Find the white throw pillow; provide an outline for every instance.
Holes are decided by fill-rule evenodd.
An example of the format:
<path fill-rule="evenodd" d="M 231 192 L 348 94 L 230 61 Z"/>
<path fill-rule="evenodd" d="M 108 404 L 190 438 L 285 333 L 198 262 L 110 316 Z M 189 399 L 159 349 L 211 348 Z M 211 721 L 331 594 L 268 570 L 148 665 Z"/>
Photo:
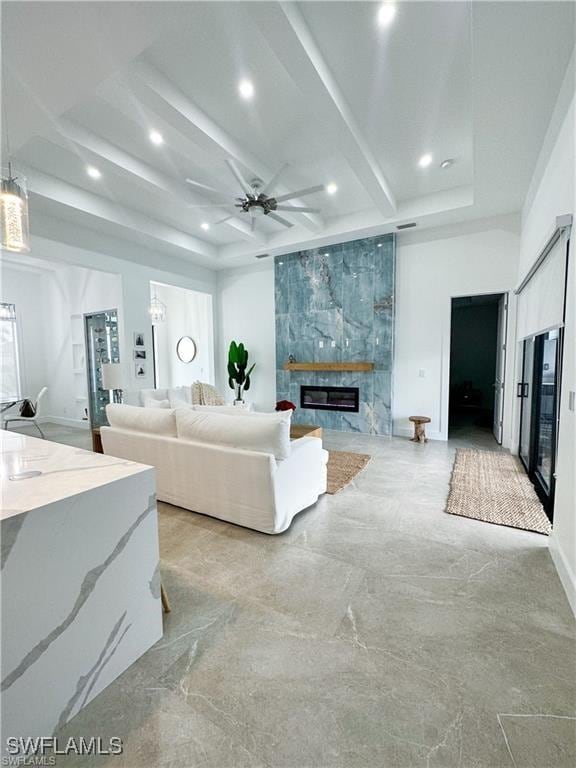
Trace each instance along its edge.
<path fill-rule="evenodd" d="M 148 399 L 162 400 L 168 398 L 168 389 L 140 389 L 139 392 L 139 400 L 140 404 L 144 405 L 145 401 Z M 127 402 L 124 398 L 124 403 L 128 403 Z"/>
<path fill-rule="evenodd" d="M 244 407 L 238 406 L 228 406 L 224 405 L 220 406 L 216 405 L 192 405 L 193 410 L 201 412 L 208 412 L 217 413 L 223 415 L 232 415 L 234 416 L 251 415 L 250 411 Z"/>
<path fill-rule="evenodd" d="M 106 414 L 111 427 L 164 436 L 177 437 L 177 430 L 175 413 L 173 409 L 140 407 L 121 404 L 108 404 L 106 408 Z"/>
<path fill-rule="evenodd" d="M 145 400 L 144 405 L 145 408 L 158 408 L 167 409 L 171 407 L 169 399 L 162 400 L 158 400 L 153 398 L 149 398 Z"/>
<path fill-rule="evenodd" d="M 181 386 L 169 389 L 168 390 L 168 396 L 171 408 L 176 408 L 185 405 L 191 405 L 191 388 L 188 386 Z"/>
<path fill-rule="evenodd" d="M 183 439 L 238 448 L 272 454 L 279 460 L 287 459 L 291 453 L 290 438 L 290 419 L 282 414 L 260 414 L 261 418 L 247 418 L 245 414 L 238 416 L 209 412 L 201 412 L 190 409 L 178 409 L 176 415 L 178 437 Z"/>

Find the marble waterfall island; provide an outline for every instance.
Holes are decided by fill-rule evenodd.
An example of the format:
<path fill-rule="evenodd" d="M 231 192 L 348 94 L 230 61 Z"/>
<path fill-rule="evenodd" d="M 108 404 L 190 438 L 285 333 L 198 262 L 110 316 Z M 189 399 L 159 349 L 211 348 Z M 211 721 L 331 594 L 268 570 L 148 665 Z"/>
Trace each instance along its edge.
<path fill-rule="evenodd" d="M 7 737 L 51 736 L 162 637 L 158 537 L 154 469 L 144 465 L 0 430 L 2 489 L 1 533 L 2 537 L 1 581 L 2 634 L 1 681 L 2 745 L 5 750 Z"/>

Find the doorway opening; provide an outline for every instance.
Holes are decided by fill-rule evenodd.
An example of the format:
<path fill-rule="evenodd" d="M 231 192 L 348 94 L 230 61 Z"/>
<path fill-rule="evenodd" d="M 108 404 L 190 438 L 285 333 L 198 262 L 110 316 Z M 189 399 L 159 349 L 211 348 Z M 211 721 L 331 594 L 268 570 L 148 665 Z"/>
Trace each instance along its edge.
<path fill-rule="evenodd" d="M 471 296 L 452 298 L 451 315 L 450 379 L 449 410 L 449 437 L 463 439 L 488 448 L 502 443 L 503 433 L 507 319 L 508 298 L 506 293 Z"/>
<path fill-rule="evenodd" d="M 155 388 L 168 389 L 191 385 L 196 379 L 209 384 L 214 384 L 214 342 L 212 294 L 180 287 L 150 281 L 150 302 L 163 310 L 152 318 L 152 348 L 150 361 L 146 360 L 147 364 L 151 366 Z M 179 353 L 179 345 L 182 339 L 190 339 L 193 343 L 194 352 L 192 356 L 186 357 Z"/>

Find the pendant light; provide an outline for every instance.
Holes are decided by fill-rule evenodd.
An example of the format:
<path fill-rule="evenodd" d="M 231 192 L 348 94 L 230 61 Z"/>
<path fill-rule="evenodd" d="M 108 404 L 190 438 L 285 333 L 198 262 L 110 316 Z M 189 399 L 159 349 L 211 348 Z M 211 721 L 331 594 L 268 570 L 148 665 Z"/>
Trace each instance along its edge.
<path fill-rule="evenodd" d="M 157 297 L 155 293 L 149 305 L 149 312 L 151 319 L 152 323 L 156 323 L 163 322 L 166 316 L 166 305 L 161 301 Z"/>
<path fill-rule="evenodd" d="M 3 105 L 3 126 L 6 138 L 6 155 L 8 162 L 7 173 L 3 167 L 0 190 L 0 212 L 1 246 L 3 250 L 19 253 L 28 253 L 30 249 L 30 240 L 28 206 L 28 198 L 25 178 L 21 175 L 15 175 L 12 171 L 11 157 L 5 105 Z"/>
<path fill-rule="evenodd" d="M 28 199 L 24 177 L 13 175 L 11 163 L 9 161 L 7 174 L 2 173 L 0 196 L 0 219 L 2 234 L 2 249 L 18 253 L 28 253 L 30 249 L 30 241 L 28 207 Z"/>

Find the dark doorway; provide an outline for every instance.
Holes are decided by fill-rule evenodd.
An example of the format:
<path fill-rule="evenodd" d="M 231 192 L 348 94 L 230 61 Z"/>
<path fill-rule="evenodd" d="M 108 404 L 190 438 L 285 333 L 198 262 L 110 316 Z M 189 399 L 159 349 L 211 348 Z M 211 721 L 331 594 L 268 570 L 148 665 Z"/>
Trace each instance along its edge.
<path fill-rule="evenodd" d="M 449 433 L 450 438 L 462 438 L 489 445 L 502 442 L 504 377 L 506 348 L 505 344 L 507 320 L 507 294 L 489 294 L 452 298 L 451 319 Z"/>

